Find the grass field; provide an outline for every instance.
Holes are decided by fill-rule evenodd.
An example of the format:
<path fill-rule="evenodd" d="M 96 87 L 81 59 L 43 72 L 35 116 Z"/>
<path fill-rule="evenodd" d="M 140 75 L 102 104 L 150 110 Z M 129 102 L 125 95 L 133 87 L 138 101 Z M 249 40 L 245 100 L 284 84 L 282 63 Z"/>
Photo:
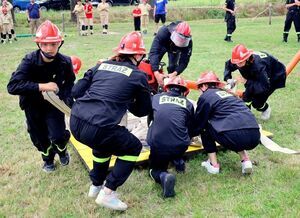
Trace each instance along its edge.
<path fill-rule="evenodd" d="M 88 173 L 73 149 L 69 148 L 72 158 L 72 163 L 67 167 L 63 168 L 58 165 L 56 173 L 50 174 L 44 174 L 41 169 L 42 162 L 39 154 L 32 145 L 24 125 L 24 115 L 18 106 L 18 97 L 7 95 L 6 86 L 11 74 L 16 68 L 24 55 L 37 48 L 30 38 L 20 38 L 17 43 L 0 45 L 0 94 L 1 98 L 0 111 L 0 143 L 0 217 L 186 217 L 300 217 L 300 157 L 296 156 L 273 153 L 260 146 L 250 152 L 250 157 L 258 163 L 254 168 L 254 174 L 248 177 L 242 176 L 238 155 L 231 152 L 221 152 L 218 157 L 221 164 L 222 172 L 215 176 L 207 174 L 200 166 L 201 161 L 205 160 L 206 155 L 199 155 L 187 162 L 187 172 L 182 175 L 177 175 L 176 191 L 178 195 L 173 199 L 162 200 L 160 187 L 152 182 L 149 177 L 146 169 L 136 169 L 127 182 L 118 190 L 122 200 L 129 204 L 129 209 L 124 213 L 113 212 L 109 210 L 98 207 L 93 200 L 87 198 L 87 192 L 90 184 Z M 289 43 L 285 44 L 281 43 L 282 32 L 284 21 L 284 17 L 275 17 L 271 25 L 267 25 L 267 18 L 260 18 L 254 21 L 247 19 L 238 19 L 237 29 L 233 36 L 234 43 L 225 43 L 223 39 L 226 30 L 223 20 L 206 20 L 190 22 L 192 30 L 194 44 L 193 53 L 189 66 L 183 74 L 186 79 L 196 79 L 202 71 L 210 69 L 215 71 L 222 78 L 224 63 L 230 56 L 232 47 L 238 43 L 244 43 L 255 50 L 267 51 L 275 56 L 285 64 L 289 62 L 300 46 L 296 41 L 296 35 L 293 28 L 290 33 Z M 258 120 L 264 128 L 274 133 L 274 141 L 285 147 L 300 150 L 300 88 L 300 66 L 287 78 L 287 88 L 276 91 L 271 97 L 269 101 L 272 108 L 272 118 L 267 122 L 263 122 L 256 113 Z M 83 65 L 79 79 L 86 70 L 94 65 L 98 59 L 110 56 L 112 48 L 117 46 L 121 36 L 134 28 L 132 23 L 123 24 L 113 23 L 109 29 L 116 34 L 101 36 L 97 25 L 95 35 L 86 37 L 78 37 L 75 28 L 68 28 L 66 32 L 65 43 L 61 49 L 62 53 L 69 55 L 77 55 L 82 59 Z M 150 48 L 153 37 L 151 33 L 145 37 L 146 47 Z M 198 92 L 191 92 L 190 97 L 196 101 Z M 16 32 L 23 33 L 29 30 L 19 27 Z"/>

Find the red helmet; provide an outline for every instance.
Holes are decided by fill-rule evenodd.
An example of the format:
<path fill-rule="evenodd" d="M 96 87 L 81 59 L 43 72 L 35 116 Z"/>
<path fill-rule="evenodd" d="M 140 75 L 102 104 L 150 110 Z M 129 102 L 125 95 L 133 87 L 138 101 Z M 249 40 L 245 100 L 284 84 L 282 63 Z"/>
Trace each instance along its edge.
<path fill-rule="evenodd" d="M 232 51 L 231 63 L 236 64 L 240 63 L 246 60 L 253 54 L 253 50 L 250 50 L 246 48 L 243 44 L 239 44 L 235 46 Z"/>
<path fill-rule="evenodd" d="M 181 47 L 186 47 L 188 46 L 191 39 L 191 29 L 188 23 L 184 21 L 180 23 L 179 23 L 176 27 L 174 31 L 173 31 L 171 35 L 171 39 L 174 43 L 176 46 Z"/>
<path fill-rule="evenodd" d="M 63 40 L 61 33 L 56 25 L 51 22 L 52 21 L 47 20 L 41 24 L 37 30 L 36 35 L 36 37 L 34 41 L 38 43 L 49 43 L 62 42 Z"/>
<path fill-rule="evenodd" d="M 142 37 L 142 35 L 138 32 L 135 31 L 131 32 L 122 37 L 118 47 L 114 49 L 115 52 L 119 54 L 146 54 L 146 51 Z"/>
<path fill-rule="evenodd" d="M 216 83 L 217 87 L 223 87 L 224 85 L 219 79 L 216 74 L 212 71 L 206 71 L 202 73 L 201 74 L 199 78 L 198 77 L 197 84 L 199 88 L 199 85 L 207 83 Z"/>
<path fill-rule="evenodd" d="M 73 70 L 75 74 L 79 74 L 78 73 L 81 67 L 82 63 L 79 57 L 75 56 L 71 56 L 72 66 L 73 64 Z"/>
<path fill-rule="evenodd" d="M 164 89 L 168 91 L 169 91 L 170 86 L 177 86 L 182 88 L 186 91 L 184 91 L 184 96 L 187 96 L 188 95 L 190 90 L 189 89 L 187 86 L 187 84 L 183 78 L 179 76 L 175 76 L 177 77 L 173 77 L 170 79 L 168 81 L 164 86 Z"/>

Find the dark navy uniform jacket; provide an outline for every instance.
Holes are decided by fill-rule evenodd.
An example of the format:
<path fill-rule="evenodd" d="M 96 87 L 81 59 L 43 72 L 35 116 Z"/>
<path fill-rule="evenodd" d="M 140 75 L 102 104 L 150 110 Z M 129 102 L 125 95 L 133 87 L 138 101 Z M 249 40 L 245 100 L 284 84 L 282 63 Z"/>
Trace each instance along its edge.
<path fill-rule="evenodd" d="M 235 7 L 235 0 L 226 0 L 225 2 L 226 8 L 231 10 L 234 11 Z M 225 15 L 225 19 L 226 21 L 229 17 L 233 16 L 231 15 L 233 14 L 228 11 L 226 11 Z"/>
<path fill-rule="evenodd" d="M 87 122 L 87 123 L 101 127 L 112 127 L 119 124 L 123 116 L 126 112 L 128 110 L 136 116 L 140 117 L 143 116 L 148 115 L 151 110 L 151 98 L 146 74 L 138 69 L 138 68 L 129 61 L 127 62 L 106 61 L 87 71 L 82 79 L 78 81 L 73 88 L 72 94 L 76 100 L 71 111 L 72 115 Z"/>
<path fill-rule="evenodd" d="M 184 146 L 188 146 L 190 143 L 190 136 L 192 132 L 194 116 L 194 108 L 191 102 L 187 100 L 185 96 L 180 96 L 175 92 L 165 92 L 153 96 L 152 104 L 153 110 L 153 121 L 149 128 L 147 136 L 147 141 L 150 146 L 154 147 L 166 152 Z"/>
<path fill-rule="evenodd" d="M 290 12 L 300 12 L 300 6 L 294 5 L 288 8 L 289 13 Z M 295 3 L 295 0 L 286 0 L 286 4 L 290 4 Z"/>
<path fill-rule="evenodd" d="M 170 38 L 172 33 L 177 25 L 181 22 L 179 21 L 177 22 L 173 22 L 167 26 L 162 26 L 159 30 L 153 41 L 149 54 L 149 58 L 151 66 L 153 71 L 158 71 L 159 69 L 159 64 L 163 57 L 167 51 L 169 53 L 180 54 L 178 65 L 176 69 L 178 73 L 178 75 L 184 71 L 188 64 L 190 59 L 190 57 L 192 54 L 192 38 L 190 41 L 189 45 L 186 47 L 181 48 L 176 46 L 172 41 Z M 169 65 L 174 65 L 177 63 L 170 64 L 169 62 Z"/>
<path fill-rule="evenodd" d="M 195 122 L 194 135 L 197 135 L 203 131 L 207 128 L 208 122 L 219 133 L 233 130 L 248 129 L 257 129 L 259 128 L 255 118 L 248 107 L 247 107 L 243 101 L 223 90 L 219 89 L 209 88 L 199 97 L 195 114 Z"/>
<path fill-rule="evenodd" d="M 243 96 L 247 99 L 254 95 L 261 94 L 267 94 L 271 89 L 275 90 L 276 89 L 285 87 L 286 75 L 286 70 L 284 65 L 272 56 L 264 52 L 258 52 L 253 54 L 253 63 L 248 63 L 242 68 L 238 68 L 237 65 L 231 63 L 230 60 L 225 63 L 224 80 L 231 79 L 232 77 L 231 73 L 236 70 L 239 69 L 241 75 L 248 81 L 244 84 L 246 89 Z"/>
<path fill-rule="evenodd" d="M 74 84 L 75 78 L 71 61 L 70 57 L 58 53 L 54 60 L 48 63 L 43 61 L 40 53 L 40 49 L 26 55 L 23 59 L 21 63 L 13 74 L 7 86 L 8 92 L 14 95 L 20 95 L 20 105 L 21 109 L 28 107 L 38 107 L 42 104 L 46 103 L 39 89 L 38 83 L 54 82 L 58 85 L 59 91 L 58 95 L 68 106 L 72 107 L 73 100 L 71 97 L 71 90 Z"/>

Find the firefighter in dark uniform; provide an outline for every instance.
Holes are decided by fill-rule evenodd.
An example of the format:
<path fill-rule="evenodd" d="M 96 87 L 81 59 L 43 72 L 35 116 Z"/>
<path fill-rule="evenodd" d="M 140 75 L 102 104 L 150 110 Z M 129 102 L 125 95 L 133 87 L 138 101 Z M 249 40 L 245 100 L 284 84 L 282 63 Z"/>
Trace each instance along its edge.
<path fill-rule="evenodd" d="M 191 29 L 188 23 L 183 21 L 176 21 L 178 22 L 173 22 L 167 26 L 162 26 L 159 30 L 152 43 L 151 50 L 150 48 L 149 58 L 152 69 L 157 80 L 160 85 L 163 85 L 163 80 L 166 76 L 160 73 L 159 72 L 159 64 L 165 54 L 168 53 L 169 64 L 167 69 L 168 71 L 168 77 L 172 78 L 173 77 L 180 74 L 184 71 L 188 64 L 192 53 L 192 46 Z"/>
<path fill-rule="evenodd" d="M 172 174 L 167 172 L 169 162 L 176 160 L 182 160 L 182 157 L 190 144 L 193 125 L 194 111 L 193 105 L 186 97 L 189 91 L 184 80 L 179 76 L 170 79 L 164 87 L 168 91 L 153 96 L 152 104 L 153 112 L 153 120 L 149 128 L 147 136 L 147 142 L 150 146 L 150 175 L 157 183 L 161 184 L 163 191 L 163 197 L 173 197 L 175 194 L 174 188 L 175 182 L 175 176 Z"/>
<path fill-rule="evenodd" d="M 283 42 L 287 42 L 289 31 L 293 22 L 294 22 L 295 30 L 298 38 L 298 42 L 300 42 L 300 1 L 296 0 L 286 0 L 286 7 L 288 10 L 286 17 L 284 28 L 283 38 Z"/>
<path fill-rule="evenodd" d="M 232 58 L 225 63 L 224 80 L 231 84 L 232 76 L 232 72 L 238 69 L 242 76 L 246 80 L 245 87 L 245 91 L 242 97 L 248 107 L 251 108 L 251 105 L 258 111 L 262 112 L 261 117 L 264 120 L 269 120 L 271 113 L 271 107 L 268 105 L 267 100 L 269 97 L 276 89 L 285 87 L 286 75 L 286 70 L 284 65 L 272 56 L 264 52 L 253 52 L 253 50 L 247 49 L 244 45 L 240 44 L 234 47 L 232 51 Z"/>
<path fill-rule="evenodd" d="M 218 174 L 220 169 L 217 159 L 216 152 L 217 152 L 216 143 L 217 142 L 224 147 L 230 150 L 237 152 L 240 156 L 243 174 L 248 174 L 252 173 L 252 164 L 246 151 L 244 151 L 253 149 L 259 144 L 260 138 L 260 133 L 258 124 L 254 116 L 244 102 L 221 88 L 223 84 L 222 84 L 217 76 L 213 72 L 209 71 L 201 74 L 197 82 L 199 90 L 202 92 L 198 100 L 195 115 L 195 123 L 194 134 L 197 135 L 200 133 L 203 146 L 209 157 L 207 161 L 202 162 L 202 166 L 206 168 L 209 173 L 214 174 Z"/>
<path fill-rule="evenodd" d="M 88 195 L 90 197 L 96 197 L 96 203 L 102 206 L 116 210 L 127 210 L 127 205 L 118 198 L 115 192 L 117 188 L 125 182 L 131 173 L 142 148 L 141 142 L 123 126 L 118 125 L 124 115 L 128 110 L 136 116 L 140 117 L 148 115 L 151 110 L 151 98 L 148 84 L 146 74 L 139 70 L 137 67 L 146 54 L 146 52 L 140 32 L 131 32 L 123 37 L 116 51 L 115 59 L 102 62 L 86 72 L 84 76 L 73 88 L 72 93 L 76 101 L 73 106 L 71 111 L 70 126 L 72 133 L 77 140 L 92 148 L 93 152 L 93 169 L 90 173 L 90 178 L 92 182 Z M 112 155 L 118 156 L 111 172 L 108 174 L 109 163 Z"/>
<path fill-rule="evenodd" d="M 226 0 L 225 3 L 225 5 L 223 9 L 226 11 L 225 16 L 225 21 L 227 25 L 227 33 L 224 39 L 224 40 L 228 42 L 232 42 L 231 37 L 232 37 L 232 33 L 235 31 L 236 27 L 236 22 L 235 15 L 236 11 L 235 6 L 235 0 Z"/>
<path fill-rule="evenodd" d="M 75 76 L 73 72 L 71 58 L 58 53 L 59 49 L 63 42 L 63 39 L 57 26 L 49 21 L 44 21 L 37 30 L 35 41 L 40 49 L 25 56 L 21 63 L 13 74 L 7 86 L 8 92 L 11 94 L 20 96 L 20 107 L 25 113 L 29 135 L 35 147 L 41 152 L 44 162 L 43 171 L 48 172 L 55 171 L 54 158 L 55 154 L 58 153 L 62 166 L 69 165 L 69 156 L 66 145 L 69 139 L 70 134 L 65 125 L 64 114 L 57 109 L 48 102 L 43 99 L 42 92 L 47 91 L 52 91 L 57 92 L 59 98 L 63 100 L 67 105 L 71 107 L 73 102 L 71 95 L 71 90 L 74 84 Z"/>

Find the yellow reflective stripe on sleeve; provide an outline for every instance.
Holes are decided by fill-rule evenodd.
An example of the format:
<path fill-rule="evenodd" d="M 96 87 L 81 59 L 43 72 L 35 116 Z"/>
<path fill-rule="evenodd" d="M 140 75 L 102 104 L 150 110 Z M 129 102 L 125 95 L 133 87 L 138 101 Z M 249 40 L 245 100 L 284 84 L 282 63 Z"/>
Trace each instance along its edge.
<path fill-rule="evenodd" d="M 111 157 L 103 158 L 98 158 L 94 156 L 93 157 L 93 161 L 94 161 L 98 163 L 103 163 L 109 161 Z"/>
<path fill-rule="evenodd" d="M 124 156 L 118 156 L 118 158 L 125 161 L 136 162 L 136 161 L 138 157 L 139 156 L 132 156 L 126 155 Z"/>
<path fill-rule="evenodd" d="M 245 102 L 246 106 L 250 106 L 252 103 L 253 102 Z"/>

